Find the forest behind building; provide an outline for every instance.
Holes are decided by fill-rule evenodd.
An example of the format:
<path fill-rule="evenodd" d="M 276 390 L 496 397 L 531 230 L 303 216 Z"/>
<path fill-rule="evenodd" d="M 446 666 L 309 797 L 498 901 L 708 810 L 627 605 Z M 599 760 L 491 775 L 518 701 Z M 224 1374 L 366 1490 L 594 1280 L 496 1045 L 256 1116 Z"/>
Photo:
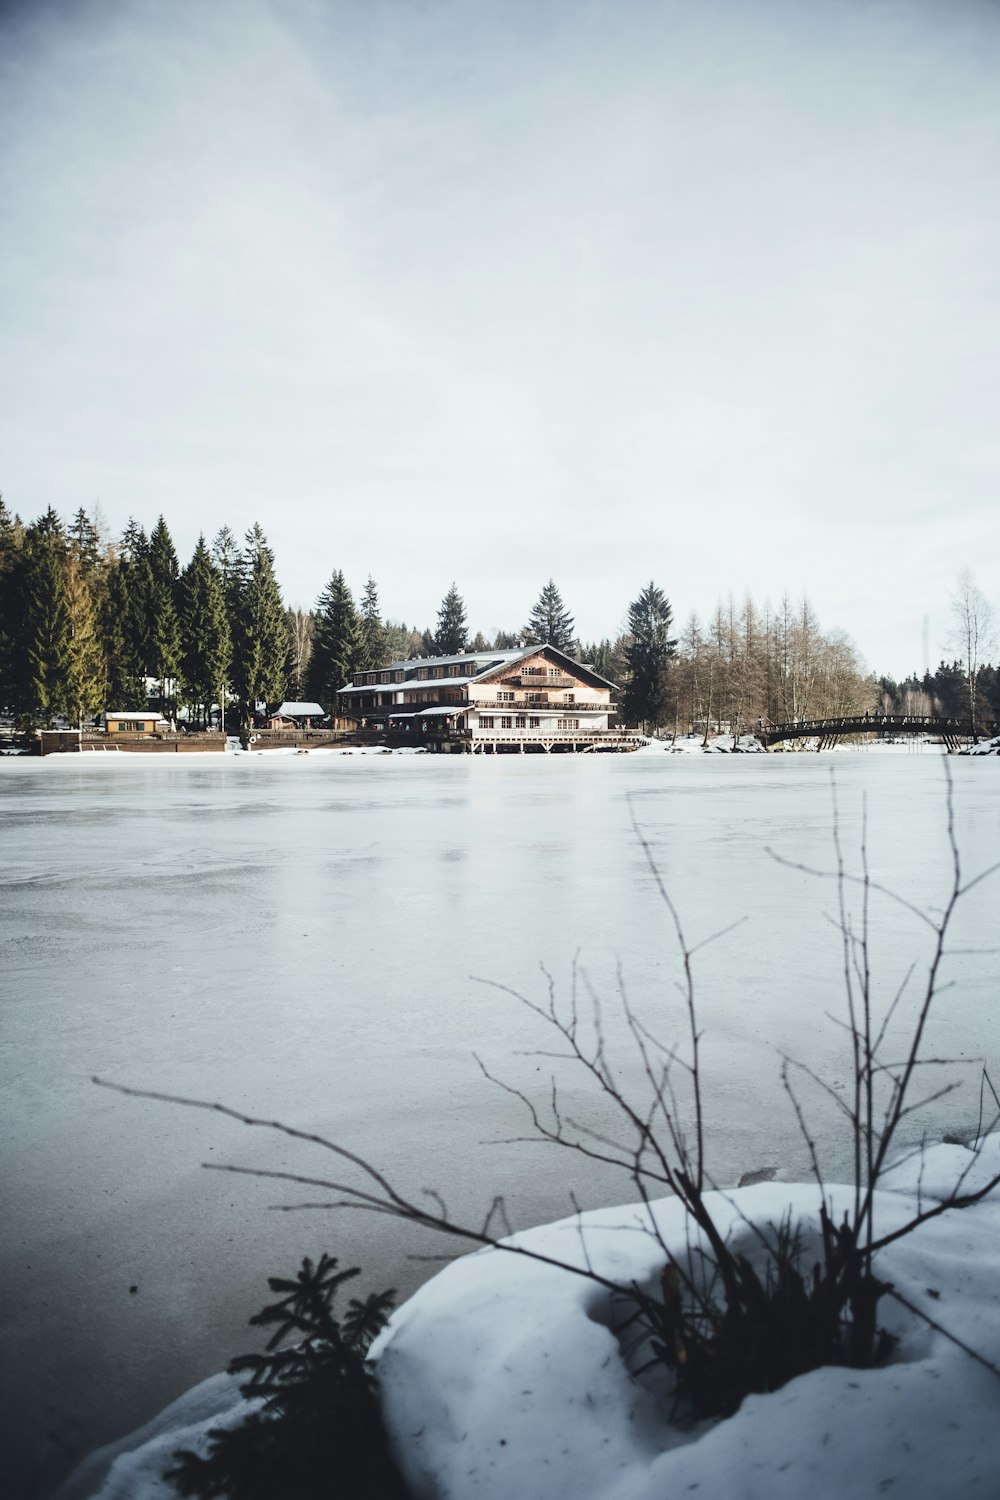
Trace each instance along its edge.
<path fill-rule="evenodd" d="M 241 541 L 227 525 L 209 543 L 203 535 L 183 567 L 163 515 L 149 531 L 131 519 L 119 538 L 110 537 L 99 513 L 80 508 L 67 524 L 52 507 L 27 524 L 0 500 L 0 710 L 22 727 L 88 721 L 103 711 L 139 710 L 153 702 L 166 716 L 197 727 L 218 721 L 221 707 L 248 720 L 261 705 L 311 701 L 335 715 L 338 692 L 356 675 L 400 660 L 550 644 L 607 678 L 615 687 L 620 722 L 662 732 L 752 732 L 762 724 L 868 712 L 1000 716 L 1000 675 L 988 659 L 990 611 L 972 583 L 973 623 L 981 609 L 986 629 L 970 634 L 968 597 L 954 657 L 899 682 L 871 674 L 852 638 L 839 628 L 822 625 L 805 594 L 773 601 L 729 597 L 678 625 L 665 588 L 652 580 L 621 604 L 621 616 L 600 639 L 580 640 L 572 612 L 553 578 L 542 583 L 535 603 L 511 597 L 508 629 L 476 630 L 456 580 L 446 589 L 432 623 L 412 627 L 393 617 L 372 575 L 353 586 L 336 566 L 311 609 L 289 605 L 283 598 L 273 551 L 259 525 L 251 525 Z"/>

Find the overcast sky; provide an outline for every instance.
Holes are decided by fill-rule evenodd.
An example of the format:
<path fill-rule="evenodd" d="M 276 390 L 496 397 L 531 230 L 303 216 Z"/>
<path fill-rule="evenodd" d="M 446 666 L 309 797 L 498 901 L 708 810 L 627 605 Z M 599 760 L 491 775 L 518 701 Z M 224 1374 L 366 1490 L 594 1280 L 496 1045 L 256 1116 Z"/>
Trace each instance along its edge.
<path fill-rule="evenodd" d="M 899 673 L 924 665 L 924 617 L 931 660 L 941 655 L 954 576 L 966 565 L 1000 608 L 1000 4 L 957 0 L 657 0 L 28 0 L 0 5 L 0 489 L 22 517 L 100 502 L 115 534 L 132 512 L 148 527 L 164 512 L 184 562 L 200 532 L 264 525 L 289 603 L 309 606 L 336 567 L 358 592 L 371 571 L 389 616 L 425 626 L 454 578 L 476 629 L 519 628 L 548 576 L 555 578 L 584 638 L 617 633 L 629 601 L 652 576 L 672 599 L 678 624 L 726 594 L 809 594 L 824 626 L 849 631 L 873 668 Z"/>

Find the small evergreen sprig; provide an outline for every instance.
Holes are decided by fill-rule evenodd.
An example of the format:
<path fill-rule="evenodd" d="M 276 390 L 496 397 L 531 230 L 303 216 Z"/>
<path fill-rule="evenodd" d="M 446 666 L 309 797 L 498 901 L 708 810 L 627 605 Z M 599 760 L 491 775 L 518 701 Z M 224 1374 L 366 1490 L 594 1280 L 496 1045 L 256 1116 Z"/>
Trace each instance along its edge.
<path fill-rule="evenodd" d="M 249 1320 L 253 1326 L 275 1326 L 264 1354 L 246 1354 L 230 1361 L 230 1374 L 247 1376 L 240 1387 L 247 1398 L 262 1400 L 262 1406 L 238 1427 L 210 1431 L 207 1456 L 180 1451 L 176 1468 L 167 1473 L 182 1496 L 203 1500 L 328 1500 L 402 1500 L 406 1493 L 390 1456 L 368 1354 L 372 1342 L 387 1322 L 396 1298 L 392 1290 L 352 1300 L 341 1322 L 332 1313 L 337 1290 L 360 1274 L 358 1268 L 339 1270 L 337 1259 L 323 1254 L 316 1265 L 306 1257 L 294 1281 L 269 1277 L 269 1287 L 279 1298 Z"/>

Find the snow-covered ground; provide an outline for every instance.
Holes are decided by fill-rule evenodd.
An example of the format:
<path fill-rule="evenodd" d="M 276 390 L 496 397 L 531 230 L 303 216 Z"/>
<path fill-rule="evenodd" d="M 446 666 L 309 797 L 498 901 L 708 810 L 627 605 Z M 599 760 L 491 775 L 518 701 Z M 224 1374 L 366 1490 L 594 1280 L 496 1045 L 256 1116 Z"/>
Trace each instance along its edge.
<path fill-rule="evenodd" d="M 959 753 L 969 755 L 995 755 L 1000 756 L 1000 735 L 988 740 L 984 740 L 967 747 Z"/>
<path fill-rule="evenodd" d="M 651 738 L 648 743 L 635 753 L 642 755 L 669 753 L 701 754 L 706 753 L 765 753 L 765 747 L 761 741 L 750 735 L 740 735 L 737 740 L 729 734 L 712 736 L 706 743 L 703 735 L 689 734 L 668 739 Z"/>
<path fill-rule="evenodd" d="M 880 1323 L 899 1340 L 888 1365 L 871 1371 L 827 1367 L 792 1381 L 776 1393 L 748 1398 L 734 1417 L 692 1425 L 673 1420 L 668 1392 L 629 1374 L 614 1325 L 621 1312 L 605 1289 L 570 1272 L 495 1250 L 480 1251 L 451 1264 L 399 1309 L 374 1353 L 392 1445 L 415 1500 L 656 1500 L 698 1492 L 709 1500 L 881 1500 L 887 1493 L 911 1500 L 986 1500 L 1000 1493 L 1000 1373 L 990 1372 L 946 1336 L 950 1334 L 1000 1368 L 996 1245 L 1000 1236 L 1000 1189 L 975 1206 L 950 1210 L 881 1252 L 876 1271 L 939 1328 L 887 1296 L 880 1303 Z M 201 1447 L 210 1426 L 240 1421 L 248 1409 L 233 1381 L 220 1375 L 189 1392 L 140 1433 L 93 1458 L 60 1493 L 62 1500 L 171 1500 L 174 1492 L 160 1476 L 179 1447 Z M 685 1256 L 686 1225 L 677 1199 L 596 1212 L 514 1236 L 509 1242 L 577 1267 L 587 1265 L 619 1284 L 655 1285 L 664 1257 L 650 1230 L 650 1211 L 673 1254 Z M 1000 1137 L 993 1136 L 974 1155 L 967 1147 L 940 1145 L 891 1172 L 877 1200 L 877 1232 L 885 1234 L 908 1220 L 921 1202 L 945 1198 L 965 1170 L 967 1192 L 1000 1172 Z M 709 1196 L 716 1221 L 756 1261 L 762 1252 L 749 1224 L 766 1230 L 790 1211 L 804 1229 L 805 1265 L 818 1244 L 818 1191 L 814 1186 L 768 1183 Z M 844 1187 L 827 1189 L 835 1220 L 848 1207 L 852 1193 Z"/>

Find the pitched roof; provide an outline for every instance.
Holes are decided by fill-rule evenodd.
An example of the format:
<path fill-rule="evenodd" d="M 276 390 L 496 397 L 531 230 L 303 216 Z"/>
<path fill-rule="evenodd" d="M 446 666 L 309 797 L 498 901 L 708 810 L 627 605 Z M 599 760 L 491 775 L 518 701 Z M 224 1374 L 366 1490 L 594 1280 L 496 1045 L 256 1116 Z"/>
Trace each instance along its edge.
<path fill-rule="evenodd" d="M 470 651 L 450 656 L 420 657 L 392 662 L 388 666 L 377 669 L 381 671 L 412 669 L 420 667 L 451 665 L 466 662 L 485 662 L 491 665 L 515 659 L 537 648 L 536 647 L 497 650 L 489 649 Z"/>
<path fill-rule="evenodd" d="M 341 694 L 366 692 L 376 689 L 392 688 L 396 691 L 426 686 L 428 682 L 451 687 L 463 687 L 479 681 L 487 681 L 495 673 L 510 667 L 513 663 L 541 653 L 551 653 L 566 665 L 567 670 L 573 674 L 580 674 L 591 682 L 613 689 L 616 685 L 594 671 L 592 667 L 583 665 L 549 643 L 535 643 L 521 648 L 462 653 L 450 656 L 416 658 L 398 661 L 378 669 L 379 673 L 437 668 L 465 663 L 483 663 L 482 668 L 473 675 L 440 679 L 423 679 L 415 678 L 393 683 L 368 682 L 360 684 L 349 683 L 339 690 Z"/>

